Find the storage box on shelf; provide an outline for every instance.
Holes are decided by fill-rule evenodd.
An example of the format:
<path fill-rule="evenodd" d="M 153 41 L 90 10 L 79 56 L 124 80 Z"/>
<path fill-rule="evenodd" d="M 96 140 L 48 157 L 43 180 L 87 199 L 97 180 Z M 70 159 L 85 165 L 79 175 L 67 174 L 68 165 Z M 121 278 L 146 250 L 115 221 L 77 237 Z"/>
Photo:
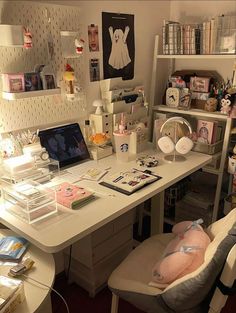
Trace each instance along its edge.
<path fill-rule="evenodd" d="M 112 137 L 112 129 L 113 131 L 112 124 L 112 114 L 110 113 L 104 113 L 100 114 L 90 114 L 89 118 L 95 129 L 96 133 L 105 133 Z"/>
<path fill-rule="evenodd" d="M 55 191 L 52 189 L 31 180 L 27 180 L 20 183 L 12 184 L 2 183 L 2 193 L 4 201 L 4 208 L 14 215 L 20 218 L 27 223 L 31 224 L 47 217 L 57 212 L 57 205 Z"/>

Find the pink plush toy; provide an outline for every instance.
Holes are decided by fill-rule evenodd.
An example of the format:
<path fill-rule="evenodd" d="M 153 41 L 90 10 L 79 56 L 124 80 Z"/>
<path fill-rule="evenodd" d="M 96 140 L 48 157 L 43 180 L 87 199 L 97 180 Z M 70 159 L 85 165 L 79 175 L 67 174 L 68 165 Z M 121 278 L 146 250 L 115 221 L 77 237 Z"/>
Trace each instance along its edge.
<path fill-rule="evenodd" d="M 181 222 L 177 224 L 173 227 L 172 232 L 177 236 L 172 240 L 170 241 L 164 252 L 163 258 L 157 262 L 153 268 L 152 273 L 152 281 L 161 284 L 170 284 L 175 280 L 187 274 L 192 272 L 198 268 L 204 261 L 204 257 L 205 251 L 210 242 L 210 240 L 208 236 L 200 225 L 203 221 L 201 219 L 193 222 L 189 221 Z"/>

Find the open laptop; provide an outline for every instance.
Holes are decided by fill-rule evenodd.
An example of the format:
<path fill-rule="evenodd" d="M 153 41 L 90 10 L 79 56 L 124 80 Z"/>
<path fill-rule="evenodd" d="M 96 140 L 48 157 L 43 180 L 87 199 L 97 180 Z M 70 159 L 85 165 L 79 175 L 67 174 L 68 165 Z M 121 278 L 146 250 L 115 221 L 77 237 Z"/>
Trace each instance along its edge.
<path fill-rule="evenodd" d="M 51 128 L 39 131 L 39 135 L 40 141 L 42 146 L 46 148 L 50 158 L 54 159 L 59 161 L 60 168 L 67 166 L 74 165 L 86 160 L 90 158 L 89 153 L 80 128 L 78 123 L 72 123 L 74 124 L 69 124 L 53 128 Z"/>

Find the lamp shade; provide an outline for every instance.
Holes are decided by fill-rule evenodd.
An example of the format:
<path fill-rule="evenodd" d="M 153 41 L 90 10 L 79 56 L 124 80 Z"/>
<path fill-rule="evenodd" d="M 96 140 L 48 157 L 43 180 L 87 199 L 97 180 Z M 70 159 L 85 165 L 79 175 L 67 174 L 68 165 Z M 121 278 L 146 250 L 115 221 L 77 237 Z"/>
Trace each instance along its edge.
<path fill-rule="evenodd" d="M 96 109 L 95 114 L 102 114 L 103 112 L 103 100 L 99 99 L 93 101 L 93 106 L 97 108 Z"/>

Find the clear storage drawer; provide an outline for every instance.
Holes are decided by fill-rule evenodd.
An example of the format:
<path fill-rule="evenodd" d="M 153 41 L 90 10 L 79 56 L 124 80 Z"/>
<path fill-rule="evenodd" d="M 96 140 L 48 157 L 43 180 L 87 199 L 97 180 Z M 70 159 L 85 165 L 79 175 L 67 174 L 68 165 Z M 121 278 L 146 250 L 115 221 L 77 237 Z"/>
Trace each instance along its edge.
<path fill-rule="evenodd" d="M 14 184 L 4 184 L 2 187 L 2 191 L 5 207 L 5 209 L 18 217 L 22 219 L 30 224 L 45 218 L 57 212 L 57 207 L 55 191 L 54 190 L 34 181 L 28 180 L 20 183 Z"/>

